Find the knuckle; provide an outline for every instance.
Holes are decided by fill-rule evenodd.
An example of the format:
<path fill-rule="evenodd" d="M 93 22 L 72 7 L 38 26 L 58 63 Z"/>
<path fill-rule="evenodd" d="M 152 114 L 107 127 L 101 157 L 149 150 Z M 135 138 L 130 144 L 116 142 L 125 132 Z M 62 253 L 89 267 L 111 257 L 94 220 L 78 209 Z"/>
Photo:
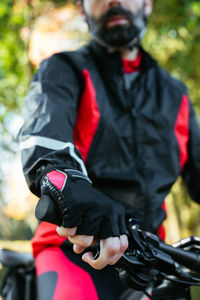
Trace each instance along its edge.
<path fill-rule="evenodd" d="M 68 235 L 67 231 L 63 228 L 57 227 L 57 231 L 58 235 L 60 235 L 62 237 L 67 237 Z"/>
<path fill-rule="evenodd" d="M 77 228 L 78 227 L 68 228 L 61 227 L 61 229 L 63 233 L 64 234 L 69 237 L 71 237 L 75 236 Z"/>
<path fill-rule="evenodd" d="M 73 237 L 68 237 L 68 238 L 71 243 L 79 245 L 81 247 L 82 247 L 86 248 L 90 246 L 93 240 L 92 238 L 88 236 L 83 236 L 77 235 Z"/>
<path fill-rule="evenodd" d="M 120 250 L 120 244 L 119 243 L 115 243 L 115 244 L 107 246 L 107 253 L 112 256 L 117 254 Z"/>
<path fill-rule="evenodd" d="M 76 244 L 74 244 L 73 249 L 74 252 L 78 254 L 80 254 L 84 249 L 84 248 Z"/>
<path fill-rule="evenodd" d="M 83 247 L 89 247 L 91 244 L 93 240 L 94 239 L 90 236 L 79 236 L 78 235 L 77 240 L 80 246 L 81 245 Z"/>
<path fill-rule="evenodd" d="M 119 253 L 113 257 L 114 258 L 109 261 L 109 265 L 113 265 L 117 263 L 117 261 L 121 258 L 122 254 L 123 253 Z"/>
<path fill-rule="evenodd" d="M 93 240 L 94 239 L 90 236 L 83 236 L 82 239 L 85 247 L 86 245 L 87 247 L 90 246 Z"/>
<path fill-rule="evenodd" d="M 90 242 L 88 241 L 81 240 L 79 244 L 83 247 L 89 247 L 90 246 Z"/>

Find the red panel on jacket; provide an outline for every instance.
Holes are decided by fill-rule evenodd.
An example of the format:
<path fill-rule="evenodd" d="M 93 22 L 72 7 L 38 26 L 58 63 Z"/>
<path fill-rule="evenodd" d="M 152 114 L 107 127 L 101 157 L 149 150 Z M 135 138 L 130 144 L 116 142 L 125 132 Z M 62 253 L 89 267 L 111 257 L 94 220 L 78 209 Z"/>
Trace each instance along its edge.
<path fill-rule="evenodd" d="M 180 169 L 182 170 L 188 158 L 188 152 L 187 148 L 189 137 L 189 101 L 187 95 L 184 95 L 180 106 L 175 125 L 175 135 L 179 146 L 180 156 Z"/>
<path fill-rule="evenodd" d="M 77 115 L 77 122 L 75 126 L 74 133 L 74 141 L 76 146 L 79 150 L 82 156 L 84 161 L 86 161 L 91 144 L 97 129 L 100 117 L 100 113 L 98 107 L 96 99 L 96 92 L 89 73 L 88 70 L 83 70 L 83 74 L 85 81 L 85 87 L 81 101 L 79 107 Z"/>

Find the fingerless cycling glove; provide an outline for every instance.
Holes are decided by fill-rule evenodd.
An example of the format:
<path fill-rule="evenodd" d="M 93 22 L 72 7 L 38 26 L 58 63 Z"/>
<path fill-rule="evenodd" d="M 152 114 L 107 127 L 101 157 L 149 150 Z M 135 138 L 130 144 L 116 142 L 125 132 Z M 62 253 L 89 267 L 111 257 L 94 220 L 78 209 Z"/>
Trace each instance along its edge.
<path fill-rule="evenodd" d="M 89 235 L 93 235 L 102 239 L 114 236 L 119 236 L 126 233 L 125 218 L 125 210 L 123 206 L 98 190 L 93 187 L 90 180 L 80 172 L 75 170 L 68 170 L 64 171 L 56 170 L 52 170 L 44 175 L 41 180 L 41 195 L 47 195 L 52 198 L 56 204 L 59 213 L 62 219 L 62 226 L 67 228 L 78 227 L 77 232 L 78 234 Z"/>

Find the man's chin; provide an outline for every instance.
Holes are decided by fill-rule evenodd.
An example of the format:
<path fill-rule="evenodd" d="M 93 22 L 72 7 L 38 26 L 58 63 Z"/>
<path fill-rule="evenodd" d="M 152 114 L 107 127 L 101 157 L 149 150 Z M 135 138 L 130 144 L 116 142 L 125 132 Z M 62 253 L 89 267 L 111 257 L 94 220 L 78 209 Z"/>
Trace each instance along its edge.
<path fill-rule="evenodd" d="M 129 44 L 135 37 L 132 33 L 128 33 L 128 30 L 129 26 L 125 25 L 118 25 L 114 26 L 101 32 L 100 36 L 99 36 L 104 42 L 112 47 L 120 48 L 125 46 Z"/>

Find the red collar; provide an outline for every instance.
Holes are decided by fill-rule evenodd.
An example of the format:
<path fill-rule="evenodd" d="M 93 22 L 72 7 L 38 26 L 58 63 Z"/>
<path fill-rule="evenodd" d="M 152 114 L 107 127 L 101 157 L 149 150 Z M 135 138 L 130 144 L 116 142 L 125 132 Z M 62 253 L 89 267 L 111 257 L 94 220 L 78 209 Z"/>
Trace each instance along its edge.
<path fill-rule="evenodd" d="M 132 73 L 138 71 L 140 71 L 140 67 L 142 56 L 141 50 L 135 60 L 129 60 L 123 59 L 123 68 L 125 73 Z"/>

